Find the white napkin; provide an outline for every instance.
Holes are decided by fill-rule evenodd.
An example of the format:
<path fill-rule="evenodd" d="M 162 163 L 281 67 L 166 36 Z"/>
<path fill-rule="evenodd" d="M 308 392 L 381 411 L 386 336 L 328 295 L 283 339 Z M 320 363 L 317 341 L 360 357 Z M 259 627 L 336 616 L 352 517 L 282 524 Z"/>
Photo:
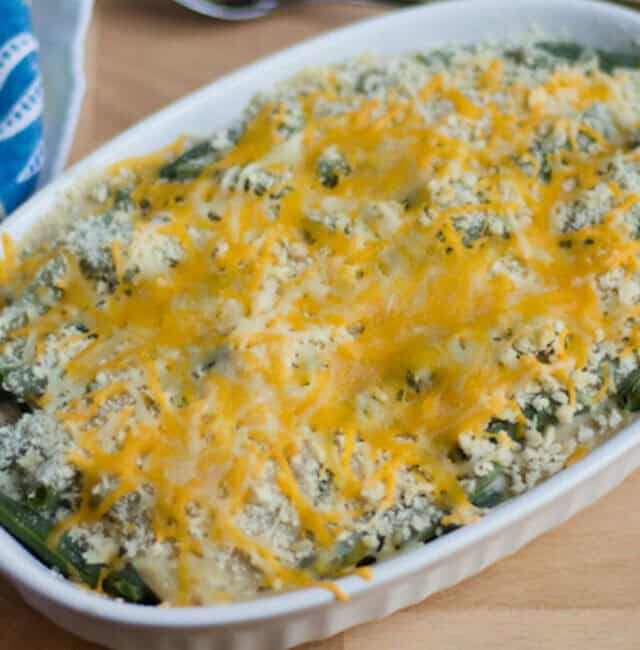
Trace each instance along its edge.
<path fill-rule="evenodd" d="M 67 160 L 78 118 L 85 86 L 84 77 L 84 51 L 85 39 L 94 0 L 31 0 L 34 31 L 40 43 L 39 60 L 44 86 L 44 109 L 43 120 L 46 157 L 39 181 L 40 187 L 62 171 Z"/>

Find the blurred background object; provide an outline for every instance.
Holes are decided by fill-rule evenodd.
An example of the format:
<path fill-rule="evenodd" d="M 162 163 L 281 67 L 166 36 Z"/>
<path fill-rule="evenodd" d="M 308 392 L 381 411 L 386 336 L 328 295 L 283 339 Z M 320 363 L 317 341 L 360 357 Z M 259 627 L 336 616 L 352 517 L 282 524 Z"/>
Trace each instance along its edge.
<path fill-rule="evenodd" d="M 225 1 L 195 0 L 176 0 L 180 4 L 201 14 L 210 16 L 215 18 L 229 20 L 244 20 L 256 18 L 264 15 L 275 9 L 282 4 L 282 0 L 229 0 Z"/>
<path fill-rule="evenodd" d="M 283 7 L 287 5 L 314 2 L 322 3 L 322 0 L 174 0 L 180 4 L 201 14 L 224 20 L 247 20 L 263 16 L 279 7 Z M 350 0 L 355 3 L 365 4 L 409 5 L 429 0 Z"/>
<path fill-rule="evenodd" d="M 43 154 L 42 133 L 42 84 L 38 63 L 38 45 L 32 31 L 29 7 L 23 0 L 0 0 L 0 218 L 15 208 L 34 191 L 42 165 Z"/>
<path fill-rule="evenodd" d="M 84 75 L 84 53 L 85 37 L 91 14 L 93 0 L 31 0 L 33 25 L 40 47 L 40 63 L 45 97 L 43 119 L 45 156 L 39 184 L 43 184 L 62 171 L 67 160 L 80 110 L 85 86 Z"/>
<path fill-rule="evenodd" d="M 201 14 L 214 18 L 233 21 L 254 19 L 263 16 L 279 7 L 287 5 L 314 2 L 320 3 L 324 0 L 174 0 L 180 4 Z M 397 6 L 417 4 L 432 0 L 346 0 L 354 3 L 367 4 L 385 4 L 391 6 Z M 636 6 L 640 5 L 640 0 L 612 0 L 620 4 L 631 6 Z"/>

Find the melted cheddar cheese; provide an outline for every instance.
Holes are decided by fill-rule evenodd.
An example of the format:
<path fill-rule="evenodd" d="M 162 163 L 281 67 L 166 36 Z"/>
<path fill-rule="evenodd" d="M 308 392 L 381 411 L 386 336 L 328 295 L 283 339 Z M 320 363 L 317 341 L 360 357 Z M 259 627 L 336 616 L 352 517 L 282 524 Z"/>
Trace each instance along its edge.
<path fill-rule="evenodd" d="M 229 129 L 192 149 L 184 139 L 158 153 L 117 163 L 91 196 L 90 207 L 52 238 L 18 252 L 4 236 L 4 311 L 0 316 L 0 369 L 6 389 L 51 418 L 64 433 L 70 507 L 58 514 L 57 535 L 69 530 L 84 546 L 88 560 L 105 564 L 130 560 L 165 603 L 178 605 L 209 603 L 315 584 L 329 580 L 410 543 L 421 542 L 476 519 L 498 501 L 525 490 L 579 458 L 623 420 L 613 399 L 622 378 L 638 365 L 640 156 L 633 139 L 639 124 L 640 75 L 634 71 L 601 72 L 593 58 L 569 65 L 529 45 L 517 58 L 508 47 L 461 48 L 383 62 L 357 60 L 343 66 L 313 70 L 252 105 L 241 127 Z"/>

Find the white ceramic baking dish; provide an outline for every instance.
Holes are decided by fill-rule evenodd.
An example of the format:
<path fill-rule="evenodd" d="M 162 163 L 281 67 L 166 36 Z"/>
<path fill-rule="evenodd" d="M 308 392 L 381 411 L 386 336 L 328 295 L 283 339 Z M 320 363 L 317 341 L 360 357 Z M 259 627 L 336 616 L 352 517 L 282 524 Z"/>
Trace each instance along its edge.
<path fill-rule="evenodd" d="M 174 609 L 141 607 L 112 601 L 77 587 L 48 571 L 6 534 L 0 530 L 0 569 L 17 587 L 27 602 L 57 623 L 84 638 L 117 650 L 147 648 L 160 650 L 272 650 L 330 636 L 349 627 L 378 618 L 419 601 L 474 574 L 562 522 L 613 488 L 640 464 L 640 421 L 630 426 L 587 457 L 534 490 L 499 507 L 480 522 L 374 567 L 374 578 L 369 582 L 354 576 L 337 581 L 351 599 L 338 603 L 326 589 L 308 589 L 254 601 L 214 607 Z M 333 32 L 256 63 L 214 83 L 153 116 L 97 151 L 29 201 L 1 227 L 17 238 L 44 216 L 67 190 L 87 175 L 122 157 L 144 153 L 170 141 L 185 131 L 205 134 L 233 119 L 252 95 L 308 64 L 338 61 L 367 49 L 387 54 L 423 49 L 452 42 L 469 42 L 490 37 L 511 37 L 532 27 L 588 45 L 622 50 L 640 37 L 640 14 L 609 5 L 577 0 L 474 0 L 436 4 L 392 13 Z"/>

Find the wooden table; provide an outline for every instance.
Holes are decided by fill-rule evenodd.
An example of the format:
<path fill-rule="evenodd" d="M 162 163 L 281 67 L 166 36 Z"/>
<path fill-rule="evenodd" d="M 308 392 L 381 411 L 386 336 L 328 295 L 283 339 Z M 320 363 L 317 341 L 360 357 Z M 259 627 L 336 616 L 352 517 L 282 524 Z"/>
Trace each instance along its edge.
<path fill-rule="evenodd" d="M 357 628 L 330 640 L 307 646 L 304 650 L 426 650 L 495 650 L 503 647 L 512 650 L 556 649 L 561 650 L 639 650 L 640 640 L 640 472 L 612 494 L 564 526 L 477 577 L 383 621 Z M 97 0 L 87 51 L 88 90 L 72 155 L 75 161 L 126 127 L 170 101 L 227 72 L 269 52 L 322 31 L 377 12 L 379 8 L 328 3 L 306 6 L 256 22 L 245 24 L 224 24 L 200 18 L 165 0 Z M 9 585 L 0 582 L 0 648 L 10 650 L 89 650 L 95 646 L 79 641 L 28 609 Z"/>

